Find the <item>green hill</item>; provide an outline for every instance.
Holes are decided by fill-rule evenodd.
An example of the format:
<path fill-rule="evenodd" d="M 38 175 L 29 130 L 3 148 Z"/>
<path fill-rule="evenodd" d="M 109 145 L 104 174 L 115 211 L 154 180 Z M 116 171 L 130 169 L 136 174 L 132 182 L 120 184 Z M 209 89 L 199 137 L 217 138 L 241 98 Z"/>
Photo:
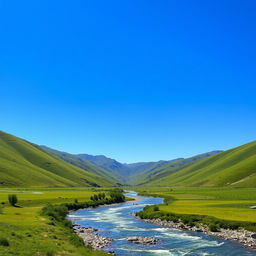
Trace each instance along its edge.
<path fill-rule="evenodd" d="M 0 131 L 0 186 L 12 186 L 35 187 L 62 187 L 95 186 L 111 186 L 115 183 L 104 177 L 79 168 L 63 161 L 52 155 L 36 145 L 11 135 Z"/>
<path fill-rule="evenodd" d="M 223 151 L 211 151 L 213 152 L 209 152 L 202 154 L 198 155 L 188 158 L 180 158 L 168 161 L 163 161 L 147 163 L 144 163 L 144 165 L 139 165 L 139 169 L 136 173 L 136 174 L 131 181 L 132 184 L 137 185 L 141 185 L 150 182 L 151 180 L 155 180 L 157 178 L 162 177 L 170 173 L 170 170 L 174 170 L 178 169 L 186 164 L 188 164 L 196 161 L 219 153 Z"/>
<path fill-rule="evenodd" d="M 108 180 L 111 179 L 113 182 L 118 183 L 122 183 L 122 181 L 119 177 L 104 169 L 90 161 L 83 158 L 78 155 L 72 154 L 65 152 L 60 151 L 50 148 L 46 146 L 41 146 L 43 149 L 59 158 L 64 161 L 68 163 L 78 167 L 85 170 L 103 177 Z"/>
<path fill-rule="evenodd" d="M 165 168 L 161 171 L 154 175 L 148 180 L 147 185 L 152 186 L 224 186 L 254 187 L 256 187 L 256 141 L 252 142 L 233 149 L 228 150 L 218 154 L 199 160 L 179 166 L 169 167 Z"/>

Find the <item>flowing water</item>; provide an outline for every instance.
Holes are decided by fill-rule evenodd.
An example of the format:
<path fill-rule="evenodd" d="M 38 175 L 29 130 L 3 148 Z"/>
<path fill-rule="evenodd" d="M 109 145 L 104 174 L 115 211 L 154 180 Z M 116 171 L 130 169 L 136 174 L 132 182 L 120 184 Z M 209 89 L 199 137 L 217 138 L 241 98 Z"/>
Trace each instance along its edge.
<path fill-rule="evenodd" d="M 114 251 L 117 256 L 147 256 L 151 255 L 188 256 L 249 256 L 256 256 L 256 252 L 244 248 L 235 242 L 227 241 L 196 232 L 191 232 L 183 231 L 167 228 L 153 224 L 144 222 L 133 217 L 131 213 L 137 212 L 141 210 L 147 205 L 159 204 L 163 202 L 163 199 L 159 198 L 137 196 L 136 192 L 128 191 L 127 196 L 139 199 L 139 201 L 133 202 L 127 202 L 120 204 L 107 206 L 91 209 L 83 209 L 69 215 L 69 218 L 73 220 L 73 222 L 79 224 L 84 227 L 91 227 L 99 229 L 98 234 L 112 238 L 113 242 L 103 250 L 110 251 Z M 137 236 L 154 237 L 161 240 L 155 245 L 143 245 L 131 243 L 125 239 L 130 236 Z"/>

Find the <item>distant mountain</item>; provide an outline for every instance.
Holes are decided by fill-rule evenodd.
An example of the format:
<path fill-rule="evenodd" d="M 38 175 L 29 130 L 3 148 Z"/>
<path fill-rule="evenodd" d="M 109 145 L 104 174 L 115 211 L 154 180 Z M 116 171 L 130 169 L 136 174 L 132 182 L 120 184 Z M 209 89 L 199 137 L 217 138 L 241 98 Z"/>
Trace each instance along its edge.
<path fill-rule="evenodd" d="M 59 151 L 45 146 L 40 146 L 0 131 L 0 186 L 46 187 L 112 186 L 121 185 L 165 186 L 227 186 L 250 187 L 256 187 L 256 141 L 225 151 L 214 151 L 198 155 L 188 158 L 180 158 L 167 161 L 147 162 L 143 162 L 128 164 L 124 164 L 102 155 L 94 156 L 86 154 L 79 154 L 77 155 Z"/>
<path fill-rule="evenodd" d="M 75 166 L 65 162 L 47 152 L 37 145 L 11 135 L 0 131 L 0 186 L 12 186 L 35 187 L 70 187 L 93 186 L 114 186 L 115 183 L 109 179 L 88 171 L 83 170 Z"/>
<path fill-rule="evenodd" d="M 107 171 L 111 174 L 115 175 L 120 181 L 122 183 L 126 183 L 127 179 L 127 175 L 128 177 L 130 175 L 131 169 L 126 166 L 126 165 L 119 162 L 113 159 L 107 157 L 103 155 L 96 155 L 96 156 L 85 154 L 78 154 L 77 156 L 85 160 L 87 160 L 95 164 L 101 168 Z"/>
<path fill-rule="evenodd" d="M 66 162 L 73 165 L 90 172 L 98 175 L 108 180 L 111 180 L 116 183 L 121 183 L 122 181 L 123 180 L 118 178 L 118 175 L 112 174 L 112 171 L 100 167 L 100 164 L 95 164 L 94 161 L 88 160 L 87 159 L 84 154 L 78 155 L 72 154 L 65 152 L 59 151 L 46 146 L 42 146 L 40 147 L 52 154 Z"/>
<path fill-rule="evenodd" d="M 173 168 L 186 165 L 187 164 L 192 163 L 200 159 L 206 158 L 224 151 L 213 151 L 201 154 L 188 158 L 178 158 L 173 160 L 167 161 L 162 161 L 146 163 L 132 164 L 131 163 L 131 168 L 135 168 L 137 171 L 136 176 L 135 176 L 129 181 L 134 185 L 145 184 L 155 179 L 160 175 L 164 175 L 164 173 L 169 171 Z"/>
<path fill-rule="evenodd" d="M 180 165 L 174 166 L 167 166 L 151 177 L 147 179 L 146 184 L 149 186 L 224 186 L 252 187 L 256 187 L 256 141 L 252 142 L 202 159 Z"/>
<path fill-rule="evenodd" d="M 111 178 L 112 181 L 121 185 L 136 185 L 145 184 L 156 178 L 154 177 L 159 177 L 160 174 L 163 175 L 165 171 L 177 166 L 182 166 L 188 163 L 194 162 L 199 159 L 205 158 L 223 151 L 214 151 L 206 153 L 189 158 L 180 158 L 172 160 L 166 161 L 161 160 L 156 162 L 141 162 L 137 163 L 125 164 L 119 162 L 114 159 L 109 158 L 103 155 L 97 155 L 95 156 L 87 154 L 77 154 L 77 155 L 59 151 L 50 148 L 45 146 L 41 146 L 46 150 L 55 155 L 61 159 L 69 163 L 92 172 L 98 174 L 102 175 L 107 178 Z"/>

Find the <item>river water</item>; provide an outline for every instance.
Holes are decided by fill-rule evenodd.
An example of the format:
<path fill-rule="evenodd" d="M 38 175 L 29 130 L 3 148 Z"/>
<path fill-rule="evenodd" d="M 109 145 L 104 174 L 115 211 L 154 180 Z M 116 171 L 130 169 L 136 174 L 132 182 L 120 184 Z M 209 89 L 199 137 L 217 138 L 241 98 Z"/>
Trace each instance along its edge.
<path fill-rule="evenodd" d="M 146 197 L 138 196 L 136 192 L 130 191 L 126 195 L 140 200 L 135 202 L 127 202 L 120 204 L 107 206 L 91 209 L 81 209 L 68 216 L 74 223 L 79 224 L 84 227 L 91 227 L 99 229 L 98 234 L 109 237 L 113 239 L 113 242 L 108 246 L 103 249 L 106 251 L 114 251 L 117 256 L 148 256 L 152 255 L 165 256 L 217 256 L 256 256 L 256 252 L 245 248 L 234 242 L 227 241 L 196 232 L 191 232 L 183 231 L 167 228 L 153 224 L 144 222 L 133 217 L 131 213 L 137 212 L 141 210 L 147 205 L 159 204 L 163 202 L 163 198 Z M 161 240 L 155 245 L 143 245 L 131 243 L 125 239 L 130 236 L 137 236 L 154 237 Z"/>

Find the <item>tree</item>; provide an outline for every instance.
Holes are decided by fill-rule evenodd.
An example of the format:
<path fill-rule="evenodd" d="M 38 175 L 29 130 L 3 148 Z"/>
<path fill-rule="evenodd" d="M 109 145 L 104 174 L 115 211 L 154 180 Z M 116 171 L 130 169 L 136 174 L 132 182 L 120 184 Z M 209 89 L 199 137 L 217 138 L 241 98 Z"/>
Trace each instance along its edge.
<path fill-rule="evenodd" d="M 17 201 L 18 203 L 18 199 L 17 196 L 14 194 L 10 195 L 8 195 L 8 198 L 10 205 L 15 206 L 16 206 Z"/>
<path fill-rule="evenodd" d="M 112 200 L 117 203 L 124 202 L 125 200 L 125 196 L 122 194 L 123 193 L 117 190 L 114 190 L 109 193 L 109 194 Z"/>

